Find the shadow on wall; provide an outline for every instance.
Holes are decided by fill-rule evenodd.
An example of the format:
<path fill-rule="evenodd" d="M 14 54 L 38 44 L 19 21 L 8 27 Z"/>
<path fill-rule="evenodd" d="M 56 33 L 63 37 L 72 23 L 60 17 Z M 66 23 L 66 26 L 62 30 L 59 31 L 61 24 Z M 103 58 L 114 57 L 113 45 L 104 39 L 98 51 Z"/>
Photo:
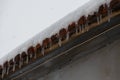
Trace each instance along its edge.
<path fill-rule="evenodd" d="M 84 57 L 72 62 L 68 65 L 59 70 L 57 70 L 54 72 L 50 73 L 47 75 L 39 79 L 40 80 L 119 80 L 120 78 L 120 63 L 119 65 L 120 61 L 120 40 L 119 40 L 115 42 L 95 52 L 94 53 Z"/>

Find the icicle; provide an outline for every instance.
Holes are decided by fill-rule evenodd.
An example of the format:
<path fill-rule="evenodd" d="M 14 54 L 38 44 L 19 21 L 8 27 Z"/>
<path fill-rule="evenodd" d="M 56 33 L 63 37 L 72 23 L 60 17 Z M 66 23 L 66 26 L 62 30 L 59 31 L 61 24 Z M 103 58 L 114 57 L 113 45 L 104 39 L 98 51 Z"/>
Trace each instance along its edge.
<path fill-rule="evenodd" d="M 86 30 L 87 24 L 85 22 L 84 28 L 84 32 L 86 32 Z"/>
<path fill-rule="evenodd" d="M 83 25 L 81 25 L 81 33 L 83 33 Z"/>
<path fill-rule="evenodd" d="M 26 64 L 28 64 L 28 55 L 27 57 Z"/>
<path fill-rule="evenodd" d="M 35 54 L 34 59 L 36 59 L 37 58 L 36 53 L 35 51 Z"/>
<path fill-rule="evenodd" d="M 11 66 L 8 66 L 7 72 L 7 76 L 9 73 L 9 67 Z"/>
<path fill-rule="evenodd" d="M 12 70 L 14 73 L 15 69 L 15 63 L 14 63 L 12 67 L 14 68 Z M 15 61 L 14 59 L 13 62 L 15 62 Z"/>
<path fill-rule="evenodd" d="M 2 70 L 2 74 L 1 78 L 3 79 L 4 75 L 4 70 Z"/>
<path fill-rule="evenodd" d="M 50 41 L 50 50 L 52 50 L 52 43 Z"/>
<path fill-rule="evenodd" d="M 102 15 L 100 13 L 100 19 L 99 17 L 101 23 L 102 21 Z"/>
<path fill-rule="evenodd" d="M 88 31 L 88 27 L 89 29 L 88 24 L 88 20 L 85 25 L 86 25 L 86 31 Z"/>
<path fill-rule="evenodd" d="M 83 31 L 82 30 L 80 25 L 79 28 L 79 32 Z"/>
<path fill-rule="evenodd" d="M 78 34 L 78 27 L 76 27 L 76 34 Z"/>
<path fill-rule="evenodd" d="M 42 48 L 42 53 L 44 56 L 44 48 Z"/>
<path fill-rule="evenodd" d="M 110 22 L 112 11 L 111 9 L 108 9 L 108 22 Z"/>
<path fill-rule="evenodd" d="M 19 63 L 19 68 L 21 68 L 21 59 Z"/>
<path fill-rule="evenodd" d="M 58 45 L 61 46 L 61 39 L 59 37 L 59 40 Z"/>
<path fill-rule="evenodd" d="M 100 19 L 98 15 L 97 17 L 97 19 L 98 25 L 100 23 Z"/>
<path fill-rule="evenodd" d="M 77 23 L 75 23 L 76 25 L 76 34 L 78 34 L 79 28 Z"/>
<path fill-rule="evenodd" d="M 83 27 L 86 27 L 82 24 L 81 28 L 81 32 L 84 33 L 84 29 L 86 28 Z"/>
<path fill-rule="evenodd" d="M 2 72 L 3 76 L 5 72 L 4 67 Z"/>
<path fill-rule="evenodd" d="M 2 70 L 1 78 L 3 79 L 4 75 L 4 71 Z"/>
<path fill-rule="evenodd" d="M 83 27 L 83 34 L 85 32 L 86 28 L 86 24 L 84 24 Z"/>
<path fill-rule="evenodd" d="M 86 22 L 86 26 L 89 26 L 88 23 L 89 22 Z"/>
<path fill-rule="evenodd" d="M 108 10 L 108 22 L 110 22 L 110 10 Z"/>
<path fill-rule="evenodd" d="M 20 59 L 20 64 L 19 68 L 21 68 L 23 64 L 21 60 Z"/>
<path fill-rule="evenodd" d="M 108 12 L 107 10 L 108 14 L 108 22 L 110 22 L 112 11 L 111 6 L 110 8 L 110 3 L 107 4 L 108 10 L 107 8 Z"/>
<path fill-rule="evenodd" d="M 21 68 L 22 64 L 21 59 L 21 55 L 20 57 L 19 68 Z"/>
<path fill-rule="evenodd" d="M 69 32 L 67 32 L 67 40 L 69 40 Z"/>
<path fill-rule="evenodd" d="M 79 26 L 80 32 L 81 34 L 82 32 L 82 25 Z"/>
<path fill-rule="evenodd" d="M 13 73 L 15 70 L 15 63 L 13 66 Z"/>
<path fill-rule="evenodd" d="M 6 74 L 7 70 L 5 69 L 3 69 L 3 74 Z"/>
<path fill-rule="evenodd" d="M 34 57 L 33 56 L 33 54 L 30 54 L 30 58 Z"/>
<path fill-rule="evenodd" d="M 110 14 L 112 14 L 112 9 L 110 9 Z"/>
<path fill-rule="evenodd" d="M 21 68 L 23 64 L 23 60 L 22 60 L 20 65 L 20 69 Z"/>

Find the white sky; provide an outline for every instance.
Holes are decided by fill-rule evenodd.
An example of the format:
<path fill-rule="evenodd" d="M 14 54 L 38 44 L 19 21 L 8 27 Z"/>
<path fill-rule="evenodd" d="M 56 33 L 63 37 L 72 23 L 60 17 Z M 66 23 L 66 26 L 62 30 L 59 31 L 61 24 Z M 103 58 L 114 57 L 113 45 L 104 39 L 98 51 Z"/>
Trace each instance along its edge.
<path fill-rule="evenodd" d="M 6 55 L 12 50 L 26 41 L 38 33 L 51 25 L 60 19 L 84 4 L 85 3 L 89 1 L 90 0 L 0 0 L 0 58 L 1 58 Z"/>

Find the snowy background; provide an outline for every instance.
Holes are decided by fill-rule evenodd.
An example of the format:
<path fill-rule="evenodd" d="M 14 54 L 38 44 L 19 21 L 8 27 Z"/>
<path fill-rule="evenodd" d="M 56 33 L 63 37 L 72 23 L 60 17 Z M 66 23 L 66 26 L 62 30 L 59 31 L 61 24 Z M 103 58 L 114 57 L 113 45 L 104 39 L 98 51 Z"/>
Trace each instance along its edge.
<path fill-rule="evenodd" d="M 0 58 L 4 57 L 6 55 L 15 48 L 19 46 L 23 43 L 31 38 L 38 33 L 42 31 L 57 21 L 65 16 L 69 13 L 73 11 L 84 4 L 90 0 L 0 0 Z"/>

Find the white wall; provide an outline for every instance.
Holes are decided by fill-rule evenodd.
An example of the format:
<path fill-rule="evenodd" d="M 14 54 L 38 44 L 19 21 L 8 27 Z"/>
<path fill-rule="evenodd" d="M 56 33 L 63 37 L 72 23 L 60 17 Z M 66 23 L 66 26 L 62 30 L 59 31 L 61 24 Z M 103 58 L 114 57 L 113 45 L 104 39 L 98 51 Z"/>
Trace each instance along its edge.
<path fill-rule="evenodd" d="M 94 53 L 75 61 L 76 62 L 71 62 L 71 64 L 70 64 L 65 67 L 61 69 L 51 73 L 47 75 L 40 79 L 38 80 L 120 80 L 120 40 L 118 41 L 117 41 L 111 44 L 106 46 L 106 47 L 99 50 L 95 52 Z"/>

